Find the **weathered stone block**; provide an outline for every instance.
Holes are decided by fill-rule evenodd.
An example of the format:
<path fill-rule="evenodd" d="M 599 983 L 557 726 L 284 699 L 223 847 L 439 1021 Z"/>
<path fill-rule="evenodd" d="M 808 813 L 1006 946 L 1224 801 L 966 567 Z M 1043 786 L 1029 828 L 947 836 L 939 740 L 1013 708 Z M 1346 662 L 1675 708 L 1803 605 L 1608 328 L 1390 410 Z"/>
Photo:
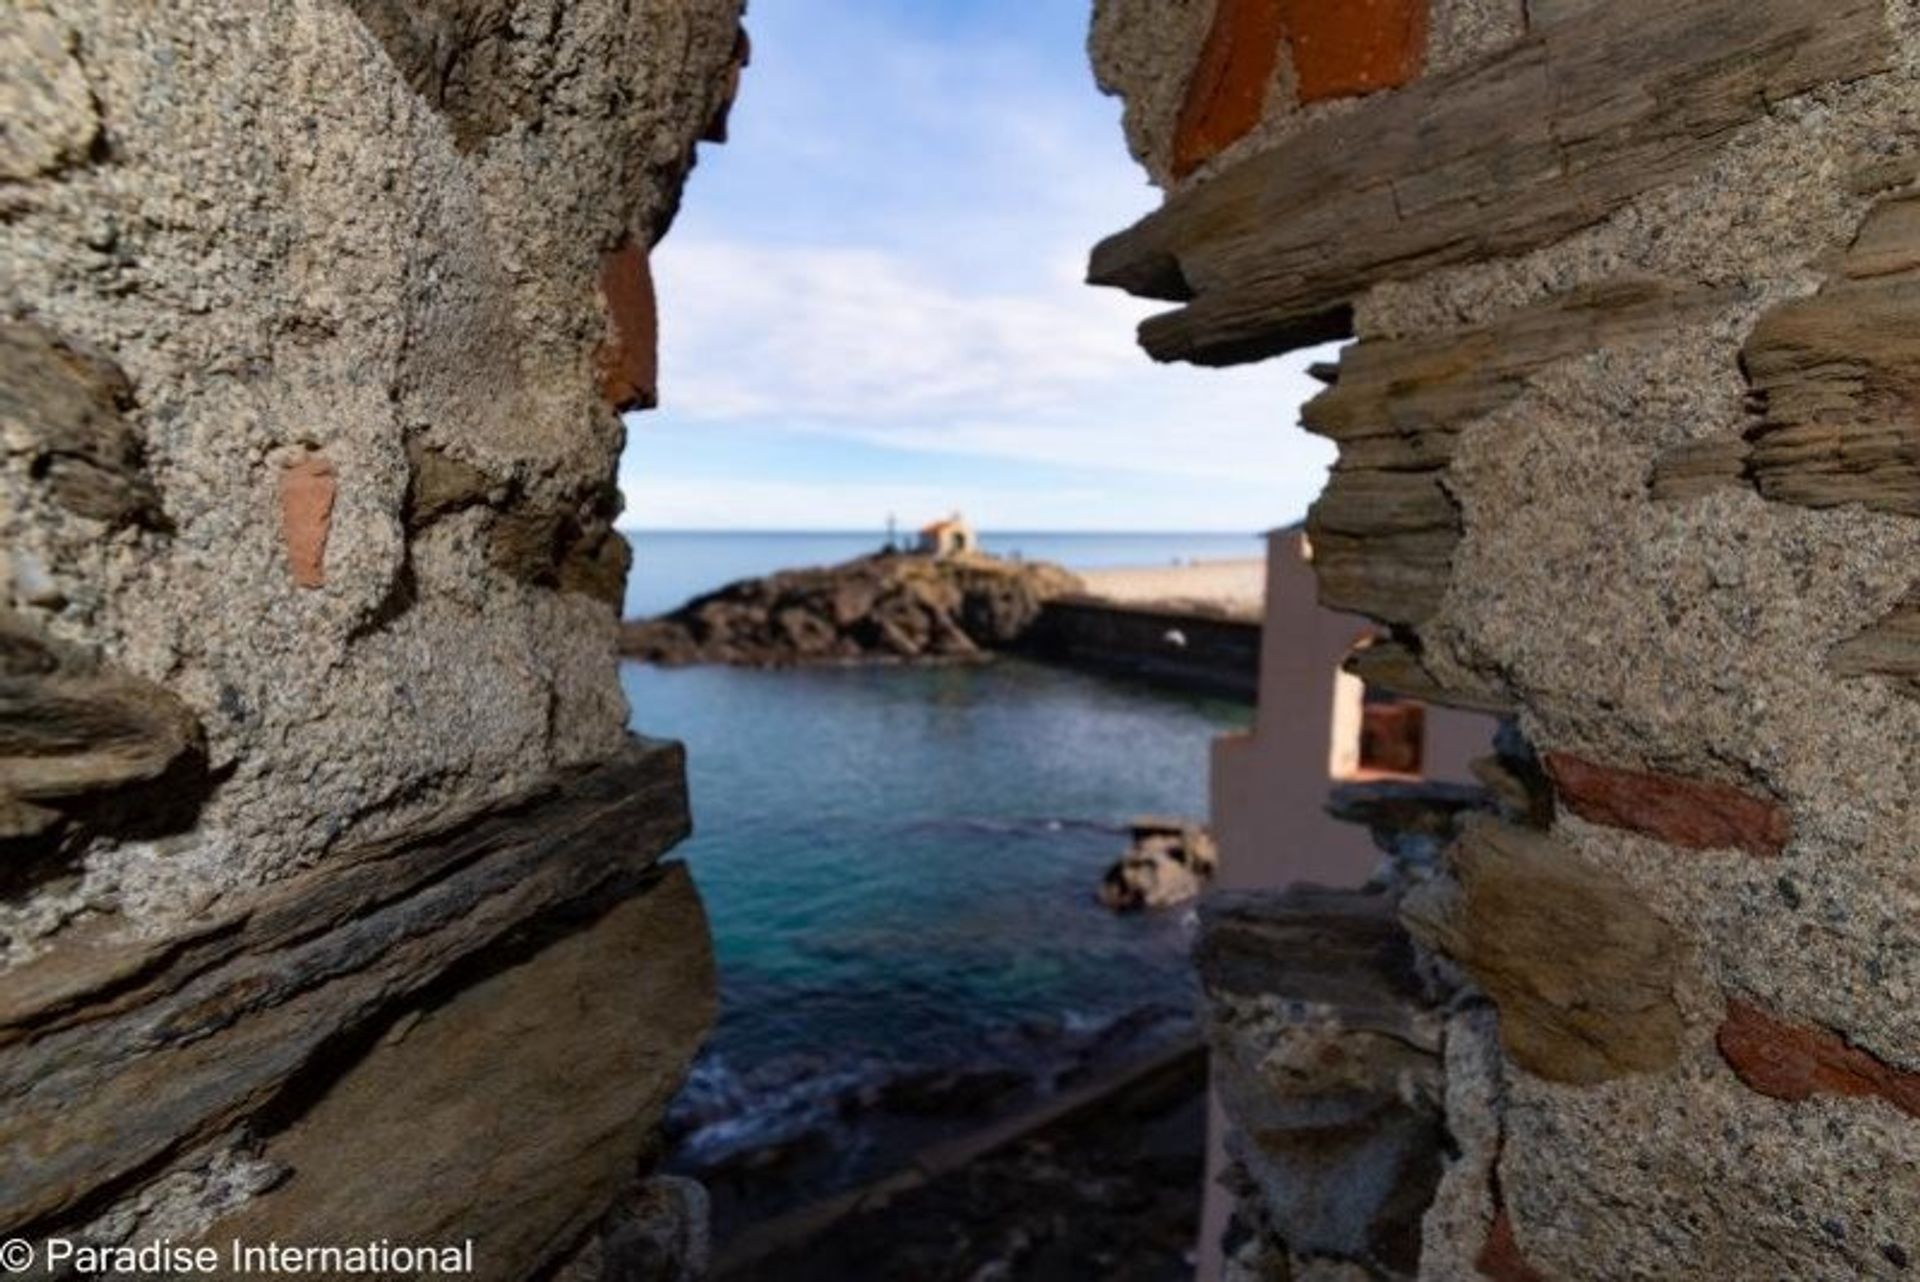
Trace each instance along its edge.
<path fill-rule="evenodd" d="M 69 512 L 111 525 L 134 524 L 164 526 L 159 498 L 146 472 L 141 447 L 124 415 L 132 401 L 132 387 L 124 372 L 105 356 L 30 322 L 0 323 L 0 448 L 24 460 L 29 475 Z"/>
<path fill-rule="evenodd" d="M 1660 340 L 1678 322 L 1711 314 L 1737 298 L 1731 291 L 1684 288 L 1660 280 L 1622 279 L 1527 307 L 1486 325 L 1400 339 L 1361 342 L 1343 352 L 1337 381 L 1303 408 L 1304 426 L 1339 443 L 1340 461 L 1309 517 L 1308 527 L 1322 603 L 1398 624 L 1418 624 L 1440 609 L 1462 532 L 1460 514 L 1442 479 L 1460 435 L 1522 395 L 1533 377 L 1557 363 L 1603 350 L 1643 346 Z M 1494 697 L 1486 692 L 1461 692 L 1468 702 L 1483 703 Z"/>
<path fill-rule="evenodd" d="M 1707 0 L 1678 6 L 1662 0 L 1624 0 L 1585 8 L 1474 65 L 1433 77 L 1312 126 L 1169 199 L 1160 210 L 1094 249 L 1091 281 L 1189 305 L 1143 323 L 1141 343 L 1156 359 L 1221 364 L 1250 360 L 1344 333 L 1351 303 L 1373 284 L 1410 279 L 1435 268 L 1526 251 L 1601 221 L 1639 194 L 1700 172 L 1739 125 L 1763 119 L 1773 101 L 1833 81 L 1885 69 L 1892 44 L 1880 0 L 1842 0 L 1815 13 L 1797 0 Z"/>
<path fill-rule="evenodd" d="M 117 670 L 76 647 L 52 640 L 22 616 L 0 610 L 0 802 L 14 837 L 38 836 L 66 818 L 110 829 L 132 820 L 144 827 L 162 828 L 192 812 L 204 795 L 205 737 L 197 718 L 181 701 L 161 687 Z M 164 792 L 148 796 L 146 790 L 165 784 Z"/>
<path fill-rule="evenodd" d="M 1902 680 L 1910 691 L 1920 694 L 1920 589 L 1874 624 L 1836 646 L 1829 654 L 1828 667 L 1841 676 L 1883 676 Z"/>
<path fill-rule="evenodd" d="M 1780 305 L 1760 318 L 1742 353 L 1743 367 L 1764 413 L 1749 435 L 1752 445 L 1745 468 L 1767 498 L 1815 507 L 1855 504 L 1908 516 L 1920 516 L 1920 196 L 1907 195 L 1881 204 L 1869 216 L 1838 274 L 1817 296 Z"/>
<path fill-rule="evenodd" d="M 1572 850 L 1544 834 L 1485 820 L 1471 823 L 1448 857 L 1454 881 L 1435 880 L 1408 892 L 1400 912 L 1415 936 L 1461 964 L 1500 1007 L 1502 1044 L 1517 1065 L 1547 1080 L 1590 1085 L 1634 1073 L 1660 1073 L 1679 1056 L 1682 1021 L 1673 993 L 1681 945 L 1671 928 L 1644 905 L 1623 880 L 1581 860 Z"/>
<path fill-rule="evenodd" d="M 0 974 L 0 1224 L 13 1230 L 58 1216 L 104 1188 L 123 1184 L 169 1153 L 205 1141 L 257 1113 L 314 1064 L 324 1048 L 361 1035 L 428 993 L 458 990 L 459 976 L 581 912 L 603 911 L 655 885 L 657 858 L 688 831 L 682 754 L 677 745 L 636 741 L 616 761 L 557 783 L 552 795 L 428 839 L 338 853 L 326 863 L 170 934 L 137 941 L 79 934 L 27 965 Z"/>
<path fill-rule="evenodd" d="M 717 994 L 705 918 L 684 865 L 673 864 L 638 894 L 568 929 L 529 955 L 398 1021 L 329 1084 L 310 1109 L 263 1145 L 263 1156 L 289 1173 L 275 1190 L 207 1230 L 207 1240 L 342 1242 L 377 1240 L 439 1242 L 473 1237 L 477 1278 L 522 1282 L 580 1235 L 636 1176 L 639 1160 L 713 1018 Z"/>
<path fill-rule="evenodd" d="M 1252 1206 L 1263 1228 L 1300 1256 L 1330 1257 L 1368 1268 L 1367 1277 L 1410 1277 L 1418 1264 L 1420 1218 L 1434 1196 L 1441 1168 L 1439 1025 L 1413 963 L 1411 942 L 1395 918 L 1391 896 L 1300 887 L 1271 894 L 1219 894 L 1204 901 L 1197 961 L 1209 998 L 1208 1021 L 1215 1087 L 1236 1129 L 1228 1146 L 1251 1180 Z"/>

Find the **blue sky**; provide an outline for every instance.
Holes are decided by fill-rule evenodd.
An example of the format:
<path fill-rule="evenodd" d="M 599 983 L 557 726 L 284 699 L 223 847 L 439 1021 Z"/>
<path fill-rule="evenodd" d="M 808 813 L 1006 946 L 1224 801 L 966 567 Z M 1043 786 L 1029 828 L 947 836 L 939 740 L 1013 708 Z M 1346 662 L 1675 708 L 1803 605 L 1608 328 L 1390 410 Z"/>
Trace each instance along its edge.
<path fill-rule="evenodd" d="M 987 529 L 1253 531 L 1297 519 L 1320 487 L 1332 448 L 1296 427 L 1297 405 L 1315 389 L 1303 372 L 1308 354 L 1227 371 L 1156 365 L 1134 346 L 1133 326 L 1156 306 L 1082 284 L 1088 249 L 1158 203 L 1119 132 L 1119 103 L 1098 93 L 1085 57 L 1085 0 L 755 0 L 747 18 L 754 49 L 724 147 L 703 146 L 678 221 L 653 258 L 662 311 L 662 408 L 632 417 L 620 475 L 632 528 L 879 529 L 892 512 L 907 526 L 958 507 Z"/>

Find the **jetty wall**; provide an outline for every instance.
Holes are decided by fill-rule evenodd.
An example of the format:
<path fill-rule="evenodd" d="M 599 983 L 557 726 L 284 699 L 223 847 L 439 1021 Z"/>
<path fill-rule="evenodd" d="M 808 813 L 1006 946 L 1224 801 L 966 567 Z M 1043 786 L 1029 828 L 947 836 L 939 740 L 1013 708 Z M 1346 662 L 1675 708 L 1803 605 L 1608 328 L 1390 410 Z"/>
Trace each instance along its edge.
<path fill-rule="evenodd" d="M 1018 643 L 1019 650 L 1049 661 L 1152 683 L 1252 703 L 1258 689 L 1261 625 L 1257 620 L 1228 617 L 1201 611 L 1115 603 L 1082 595 L 1050 599 Z"/>

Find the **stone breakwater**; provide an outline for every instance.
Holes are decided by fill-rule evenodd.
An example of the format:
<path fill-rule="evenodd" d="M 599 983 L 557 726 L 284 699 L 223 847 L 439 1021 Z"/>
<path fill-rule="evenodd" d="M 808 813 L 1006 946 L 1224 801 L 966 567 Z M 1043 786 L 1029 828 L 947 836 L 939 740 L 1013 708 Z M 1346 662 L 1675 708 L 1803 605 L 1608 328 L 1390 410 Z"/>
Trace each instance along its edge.
<path fill-rule="evenodd" d="M 1016 642 L 1037 622 L 1046 603 L 1080 589 L 1077 577 L 1052 564 L 1014 562 L 983 555 L 943 558 L 883 552 L 834 566 L 790 571 L 732 584 L 657 618 L 627 622 L 622 629 L 621 650 L 629 657 L 669 666 L 710 663 L 773 667 L 836 662 L 970 659 Z"/>

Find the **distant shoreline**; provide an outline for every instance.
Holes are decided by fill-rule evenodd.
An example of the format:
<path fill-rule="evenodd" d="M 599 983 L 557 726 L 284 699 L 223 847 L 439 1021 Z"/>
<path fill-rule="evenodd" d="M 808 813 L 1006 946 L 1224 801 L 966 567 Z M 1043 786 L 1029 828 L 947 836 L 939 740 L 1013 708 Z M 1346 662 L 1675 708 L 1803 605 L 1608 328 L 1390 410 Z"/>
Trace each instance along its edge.
<path fill-rule="evenodd" d="M 1266 536 L 1264 531 L 1189 529 L 1139 529 L 1083 530 L 1015 529 L 987 528 L 982 530 L 983 537 L 990 539 L 1023 537 L 1109 539 L 1195 538 L 1218 539 L 1244 538 L 1256 544 Z M 877 546 L 885 541 L 885 529 L 860 528 L 759 528 L 733 527 L 719 528 L 620 526 L 616 531 L 623 535 L 679 535 L 709 537 L 854 537 L 872 539 Z"/>
<path fill-rule="evenodd" d="M 1226 560 L 1198 560 L 1179 565 L 1101 568 L 1077 571 L 1087 596 L 1116 605 L 1217 611 L 1232 617 L 1259 618 L 1264 602 L 1266 563 L 1263 556 Z"/>

